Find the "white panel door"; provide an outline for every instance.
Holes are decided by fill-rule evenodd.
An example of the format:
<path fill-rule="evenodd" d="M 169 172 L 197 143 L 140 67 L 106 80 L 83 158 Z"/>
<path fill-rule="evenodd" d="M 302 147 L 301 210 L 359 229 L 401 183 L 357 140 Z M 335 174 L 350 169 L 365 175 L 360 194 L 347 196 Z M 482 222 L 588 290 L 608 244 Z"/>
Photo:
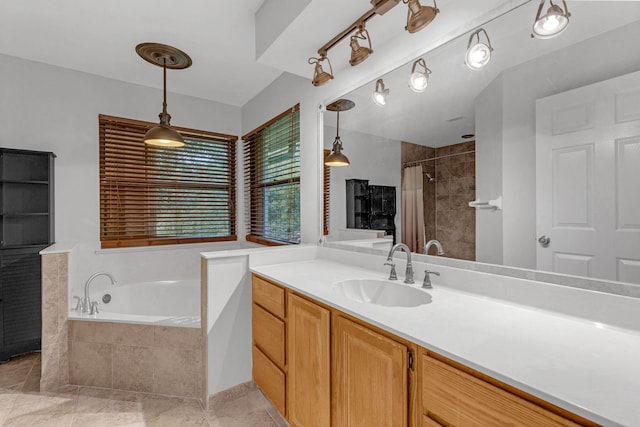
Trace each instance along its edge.
<path fill-rule="evenodd" d="M 536 107 L 536 158 L 537 232 L 539 239 L 537 253 L 537 269 L 640 284 L 640 71 L 616 78 L 537 100 Z M 548 244 L 544 244 L 544 237 L 548 238 Z"/>

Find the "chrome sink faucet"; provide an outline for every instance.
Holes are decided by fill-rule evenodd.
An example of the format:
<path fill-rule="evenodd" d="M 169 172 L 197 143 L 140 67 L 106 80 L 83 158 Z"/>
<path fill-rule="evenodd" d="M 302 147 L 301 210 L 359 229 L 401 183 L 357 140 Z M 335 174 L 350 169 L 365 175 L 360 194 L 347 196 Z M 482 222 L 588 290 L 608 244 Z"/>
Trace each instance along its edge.
<path fill-rule="evenodd" d="M 411 258 L 411 253 L 409 248 L 406 244 L 402 243 L 398 243 L 392 247 L 388 255 L 385 265 L 391 266 L 391 270 L 389 280 L 397 280 L 397 276 L 395 270 L 395 266 L 392 262 L 395 251 L 399 249 L 403 249 L 407 255 L 407 262 L 406 267 L 405 278 L 404 283 L 410 284 L 414 284 L 414 275 Z"/>
<path fill-rule="evenodd" d="M 103 275 L 108 277 L 111 281 L 111 285 L 115 285 L 117 282 L 113 276 L 110 273 L 104 272 L 93 273 L 86 282 L 84 288 L 84 301 L 82 305 L 78 305 L 82 307 L 82 312 L 85 313 L 90 312 L 91 315 L 97 313 L 97 302 L 90 301 L 89 292 L 89 288 L 92 281 L 96 278 Z"/>
<path fill-rule="evenodd" d="M 423 254 L 428 254 L 428 252 L 431 247 L 432 246 L 436 246 L 437 251 L 437 255 L 444 255 L 445 253 L 441 244 L 438 240 L 432 239 L 434 240 L 429 240 L 424 246 Z"/>

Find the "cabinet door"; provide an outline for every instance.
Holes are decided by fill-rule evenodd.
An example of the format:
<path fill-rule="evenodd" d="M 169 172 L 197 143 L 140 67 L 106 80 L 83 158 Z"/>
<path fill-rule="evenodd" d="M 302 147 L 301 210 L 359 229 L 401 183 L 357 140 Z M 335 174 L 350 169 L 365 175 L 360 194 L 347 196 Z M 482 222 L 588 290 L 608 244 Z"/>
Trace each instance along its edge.
<path fill-rule="evenodd" d="M 288 341 L 287 362 L 288 366 L 287 379 L 287 397 L 288 421 L 292 426 L 303 427 L 326 427 L 330 425 L 330 311 L 293 294 L 288 294 L 287 307 L 287 331 Z"/>
<path fill-rule="evenodd" d="M 337 315 L 333 322 L 333 352 L 332 357 L 333 379 L 333 427 L 343 427 L 408 426 L 408 394 L 407 347 L 368 328 Z"/>

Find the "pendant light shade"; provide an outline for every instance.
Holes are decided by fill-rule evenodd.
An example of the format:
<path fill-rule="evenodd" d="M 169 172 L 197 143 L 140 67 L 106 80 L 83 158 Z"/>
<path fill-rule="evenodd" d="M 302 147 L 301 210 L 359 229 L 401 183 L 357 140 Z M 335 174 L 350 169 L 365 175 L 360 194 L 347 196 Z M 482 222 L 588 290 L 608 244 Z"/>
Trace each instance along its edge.
<path fill-rule="evenodd" d="M 491 54 L 493 50 L 489 37 L 485 30 L 481 28 L 471 34 L 469 40 L 465 57 L 465 63 L 470 69 L 475 70 L 481 69 L 483 67 L 488 64 L 491 59 Z M 485 40 L 481 40 L 481 35 L 483 35 Z"/>
<path fill-rule="evenodd" d="M 434 1 L 434 7 L 428 6 L 421 6 L 419 0 L 402 0 L 408 4 L 407 24 L 405 28 L 409 33 L 414 33 L 419 31 L 428 25 L 436 16 L 439 12 L 435 0 Z"/>
<path fill-rule="evenodd" d="M 550 0 L 549 2 L 550 6 L 545 15 L 541 16 L 546 0 L 541 0 L 533 26 L 532 33 L 532 37 L 542 39 L 546 39 L 554 37 L 565 31 L 568 26 L 570 14 L 567 8 L 566 1 L 562 0 L 563 8 L 555 4 Z"/>
<path fill-rule="evenodd" d="M 167 113 L 167 107 L 166 96 L 167 92 L 166 85 L 166 72 L 167 68 L 174 69 L 185 69 L 192 65 L 192 59 L 184 52 L 171 46 L 155 43 L 143 43 L 136 46 L 136 52 L 146 61 L 163 68 L 163 110 L 159 115 L 160 121 L 159 125 L 150 129 L 145 135 L 144 140 L 145 144 L 162 147 L 180 147 L 185 145 L 184 140 L 178 132 L 171 128 L 170 123 L 171 116 Z"/>
<path fill-rule="evenodd" d="M 339 112 L 349 110 L 355 107 L 355 103 L 353 101 L 346 99 L 339 99 L 326 106 L 328 111 L 335 111 L 337 114 L 336 135 L 330 155 L 325 158 L 324 164 L 331 167 L 350 166 L 350 161 L 342 152 L 343 148 L 339 133 Z"/>
<path fill-rule="evenodd" d="M 382 106 L 386 106 L 386 101 L 389 94 L 389 89 L 385 89 L 384 83 L 382 79 L 378 79 L 376 83 L 375 89 L 372 95 L 372 99 L 376 105 Z"/>
<path fill-rule="evenodd" d="M 322 55 L 318 58 L 313 57 L 308 59 L 308 64 L 315 64 L 314 75 L 312 81 L 313 86 L 320 86 L 325 84 L 329 81 L 334 78 L 331 63 L 326 55 Z M 323 70 L 321 62 L 326 60 L 330 68 L 330 73 Z"/>
<path fill-rule="evenodd" d="M 427 87 L 429 78 L 431 71 L 426 65 L 424 59 L 420 58 L 414 62 L 411 73 L 409 81 L 409 88 L 415 92 L 420 93 L 424 91 Z M 417 68 L 420 67 L 421 69 Z"/>
<path fill-rule="evenodd" d="M 357 65 L 364 61 L 373 51 L 371 46 L 371 42 L 369 34 L 363 24 L 350 39 L 351 57 L 349 63 L 353 66 Z M 359 45 L 358 39 L 367 41 L 369 45 L 368 47 Z"/>

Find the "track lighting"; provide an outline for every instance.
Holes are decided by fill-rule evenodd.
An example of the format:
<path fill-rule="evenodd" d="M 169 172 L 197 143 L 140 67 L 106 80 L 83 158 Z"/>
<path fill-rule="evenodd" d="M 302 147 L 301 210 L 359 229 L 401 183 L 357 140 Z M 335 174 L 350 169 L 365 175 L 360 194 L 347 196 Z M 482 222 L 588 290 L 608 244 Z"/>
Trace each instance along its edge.
<path fill-rule="evenodd" d="M 471 70 L 477 70 L 483 67 L 489 63 L 493 49 L 488 35 L 484 29 L 480 28 L 473 33 L 470 36 L 465 57 L 465 63 Z M 483 33 L 486 43 L 481 41 L 480 37 Z M 475 43 L 473 42 L 475 37 L 476 39 Z"/>
<path fill-rule="evenodd" d="M 159 125 L 147 131 L 144 138 L 144 142 L 149 145 L 164 147 L 180 147 L 185 145 L 184 140 L 178 132 L 171 128 L 170 123 L 171 116 L 167 113 L 167 107 L 166 96 L 167 92 L 166 85 L 166 72 L 167 68 L 174 69 L 185 69 L 192 65 L 192 60 L 187 54 L 176 48 L 167 45 L 155 43 L 141 43 L 135 48 L 140 57 L 152 64 L 163 68 L 163 110 L 159 115 L 160 121 Z"/>
<path fill-rule="evenodd" d="M 346 166 L 350 165 L 350 161 L 342 152 L 342 143 L 339 134 L 339 115 L 340 111 L 346 111 L 351 109 L 356 105 L 353 101 L 345 99 L 340 99 L 326 106 L 328 111 L 335 111 L 337 115 L 336 135 L 330 155 L 325 160 L 324 164 L 328 166 Z"/>
<path fill-rule="evenodd" d="M 549 0 L 550 6 L 544 16 L 540 16 L 546 0 L 541 0 L 533 27 L 532 37 L 543 39 L 551 38 L 563 32 L 567 28 L 571 14 L 568 12 L 566 1 L 562 0 L 564 9 Z"/>
<path fill-rule="evenodd" d="M 427 88 L 428 84 L 429 77 L 432 72 L 426 65 L 424 59 L 420 58 L 413 63 L 413 65 L 409 81 L 409 88 L 415 92 L 421 93 Z M 422 70 L 417 70 L 418 66 L 422 67 Z"/>
<path fill-rule="evenodd" d="M 357 65 L 364 61 L 373 51 L 371 47 L 371 40 L 368 32 L 363 23 L 358 29 L 355 34 L 351 36 L 350 41 L 351 53 L 351 57 L 349 63 L 353 66 Z M 368 47 L 359 45 L 358 39 L 363 40 L 367 40 L 369 45 Z"/>
<path fill-rule="evenodd" d="M 331 63 L 326 55 L 327 54 L 321 54 L 319 58 L 315 58 L 313 57 L 308 59 L 308 64 L 315 64 L 314 74 L 312 84 L 317 87 L 322 85 L 326 83 L 330 80 L 334 78 Z M 328 62 L 330 69 L 330 73 L 323 70 L 321 62 L 325 60 Z"/>
<path fill-rule="evenodd" d="M 421 6 L 419 0 L 403 0 L 404 3 L 408 5 L 407 24 L 405 28 L 409 33 L 414 33 L 419 31 L 428 25 L 436 16 L 439 12 L 435 0 L 434 1 L 434 7 L 428 6 Z"/>
<path fill-rule="evenodd" d="M 384 83 L 382 79 L 378 79 L 376 83 L 375 89 L 372 94 L 372 98 L 375 103 L 380 106 L 385 106 L 387 98 L 389 93 L 389 89 L 385 89 Z"/>

